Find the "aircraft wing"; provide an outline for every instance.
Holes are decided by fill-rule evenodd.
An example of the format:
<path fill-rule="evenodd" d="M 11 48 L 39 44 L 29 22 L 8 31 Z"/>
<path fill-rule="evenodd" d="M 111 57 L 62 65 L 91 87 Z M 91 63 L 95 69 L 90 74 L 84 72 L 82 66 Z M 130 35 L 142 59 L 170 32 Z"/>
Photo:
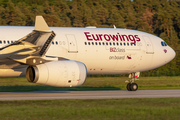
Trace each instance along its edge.
<path fill-rule="evenodd" d="M 36 16 L 35 27 L 35 29 L 29 34 L 15 42 L 0 49 L 0 59 L 3 58 L 11 59 L 12 60 L 21 63 L 21 64 L 34 65 L 40 64 L 45 62 L 50 61 L 43 58 L 46 56 L 44 56 L 51 44 L 56 35 L 53 31 L 51 31 L 42 16 Z"/>

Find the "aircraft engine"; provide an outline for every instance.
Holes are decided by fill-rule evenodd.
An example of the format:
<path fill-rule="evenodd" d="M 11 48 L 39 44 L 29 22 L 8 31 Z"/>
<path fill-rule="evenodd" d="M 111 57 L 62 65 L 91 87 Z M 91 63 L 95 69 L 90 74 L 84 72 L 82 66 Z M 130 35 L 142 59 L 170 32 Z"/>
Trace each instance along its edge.
<path fill-rule="evenodd" d="M 78 86 L 82 85 L 85 81 L 87 76 L 87 71 L 86 67 L 83 63 L 76 61 L 65 60 L 63 61 L 59 61 L 47 62 L 47 63 L 34 66 L 29 66 L 26 71 L 26 77 L 29 82 L 36 83 L 40 84 L 53 86 L 60 87 L 71 87 Z"/>

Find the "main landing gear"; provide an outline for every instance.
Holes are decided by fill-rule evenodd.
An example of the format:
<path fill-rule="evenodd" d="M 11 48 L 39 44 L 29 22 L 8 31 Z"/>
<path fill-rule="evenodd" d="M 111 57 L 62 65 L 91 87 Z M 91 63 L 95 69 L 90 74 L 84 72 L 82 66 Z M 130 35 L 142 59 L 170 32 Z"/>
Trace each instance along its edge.
<path fill-rule="evenodd" d="M 136 91 L 138 89 L 138 85 L 135 83 L 128 83 L 127 86 L 127 90 L 130 91 Z"/>
<path fill-rule="evenodd" d="M 136 91 L 138 89 L 138 85 L 135 83 L 133 82 L 135 81 L 137 76 L 140 76 L 135 74 L 137 73 L 131 73 L 129 76 L 131 79 L 127 85 L 127 90 L 130 91 Z M 139 74 L 139 73 L 138 72 L 138 74 Z"/>

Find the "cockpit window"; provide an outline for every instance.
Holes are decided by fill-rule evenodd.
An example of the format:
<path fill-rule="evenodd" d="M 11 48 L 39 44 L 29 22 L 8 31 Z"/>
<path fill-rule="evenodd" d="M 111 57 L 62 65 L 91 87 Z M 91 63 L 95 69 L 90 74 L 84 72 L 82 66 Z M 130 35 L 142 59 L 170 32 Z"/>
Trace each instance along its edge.
<path fill-rule="evenodd" d="M 161 43 L 162 46 L 165 46 L 163 40 Z"/>
<path fill-rule="evenodd" d="M 167 44 L 163 41 L 161 41 L 161 45 L 163 46 L 167 46 Z"/>

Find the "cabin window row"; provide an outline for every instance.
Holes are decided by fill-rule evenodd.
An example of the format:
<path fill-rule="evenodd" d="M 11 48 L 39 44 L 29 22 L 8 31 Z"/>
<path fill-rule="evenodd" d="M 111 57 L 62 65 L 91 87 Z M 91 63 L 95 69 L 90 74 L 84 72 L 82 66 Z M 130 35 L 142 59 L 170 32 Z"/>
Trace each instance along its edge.
<path fill-rule="evenodd" d="M 57 44 L 61 45 L 65 45 L 67 43 L 64 41 L 59 41 L 61 42 L 56 41 L 52 41 L 52 45 L 59 45 Z"/>
<path fill-rule="evenodd" d="M 58 45 L 58 44 L 57 40 L 56 42 L 52 42 L 53 46 L 54 44 Z"/>
<path fill-rule="evenodd" d="M 86 42 L 83 44 L 88 45 L 111 45 L 109 46 L 113 45 L 116 46 L 114 45 L 120 46 L 124 46 L 122 45 L 127 46 L 125 45 L 130 46 L 136 46 L 136 43 L 127 43 L 123 42 L 125 43 L 121 43 L 115 42 L 117 43 L 113 42 L 114 43 L 108 42 Z"/>
<path fill-rule="evenodd" d="M 10 44 L 14 42 L 15 41 L 4 40 L 0 40 L 0 44 Z"/>
<path fill-rule="evenodd" d="M 14 42 L 15 41 L 5 40 L 0 40 L 0 44 L 10 44 Z M 60 44 L 61 46 L 62 43 L 65 44 L 65 42 L 61 42 L 59 43 L 56 41 L 51 43 L 54 45 L 55 43 L 56 45 Z"/>

